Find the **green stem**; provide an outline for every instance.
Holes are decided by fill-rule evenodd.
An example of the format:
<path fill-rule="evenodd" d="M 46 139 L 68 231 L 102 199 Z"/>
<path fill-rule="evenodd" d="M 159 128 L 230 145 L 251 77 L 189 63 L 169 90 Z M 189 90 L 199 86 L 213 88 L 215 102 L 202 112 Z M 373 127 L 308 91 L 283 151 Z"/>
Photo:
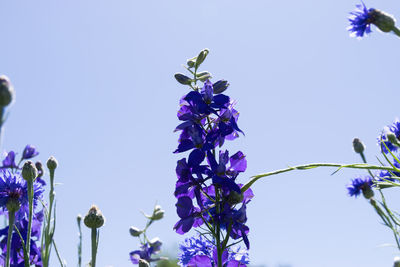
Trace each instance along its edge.
<path fill-rule="evenodd" d="M 334 163 L 312 163 L 310 164 L 300 165 L 270 172 L 265 173 L 253 176 L 250 179 L 241 189 L 242 194 L 244 192 L 248 189 L 258 180 L 264 177 L 275 175 L 295 170 L 306 170 L 321 167 L 334 167 L 339 169 L 333 173 L 335 173 L 341 169 L 344 168 L 358 169 L 377 170 L 390 170 L 394 171 L 392 167 L 383 166 L 379 166 L 366 164 L 347 164 L 349 165 Z"/>
<path fill-rule="evenodd" d="M 15 212 L 9 212 L 9 225 L 7 241 L 7 245 L 6 262 L 6 266 L 9 267 L 10 267 L 10 261 L 11 243 L 12 237 L 15 220 Z"/>
<path fill-rule="evenodd" d="M 81 267 L 82 261 L 82 235 L 81 224 L 81 220 L 78 220 L 79 236 L 78 253 L 78 266 Z"/>
<path fill-rule="evenodd" d="M 29 216 L 27 233 L 26 248 L 28 258 L 30 258 L 30 247 L 31 235 L 32 227 L 33 209 L 33 181 L 27 181 L 28 192 L 29 210 Z M 25 266 L 28 267 L 30 266 L 29 262 L 25 262 Z"/>
<path fill-rule="evenodd" d="M 399 38 L 400 36 L 400 29 L 396 27 L 394 27 L 392 31 L 393 31 L 393 33 L 397 35 Z"/>
<path fill-rule="evenodd" d="M 97 228 L 91 228 L 91 252 L 92 258 L 91 263 L 91 267 L 95 267 L 96 266 L 96 262 L 97 246 Z"/>
<path fill-rule="evenodd" d="M 216 234 L 215 232 L 216 238 L 217 255 L 218 259 L 218 267 L 222 267 L 222 249 L 220 237 L 221 232 L 220 230 L 220 226 L 219 219 L 216 224 Z M 219 197 L 219 187 L 214 185 L 215 189 L 216 199 L 216 210 L 217 216 L 219 216 L 221 212 L 220 208 Z"/>
<path fill-rule="evenodd" d="M 45 239 L 45 246 L 43 258 L 44 258 L 43 263 L 43 267 L 47 267 L 49 266 L 49 262 L 51 249 L 53 238 L 54 232 L 53 234 L 54 229 L 51 226 L 52 214 L 55 194 L 54 193 L 54 169 L 50 169 L 50 185 L 49 200 L 49 204 L 48 215 L 46 219 L 47 220 L 46 227 L 44 235 Z"/>

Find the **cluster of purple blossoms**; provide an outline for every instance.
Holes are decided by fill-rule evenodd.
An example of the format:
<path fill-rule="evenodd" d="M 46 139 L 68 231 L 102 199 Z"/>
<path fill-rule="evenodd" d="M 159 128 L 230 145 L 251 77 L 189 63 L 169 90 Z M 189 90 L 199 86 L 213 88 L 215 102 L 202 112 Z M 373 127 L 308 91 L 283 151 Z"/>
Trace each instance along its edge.
<path fill-rule="evenodd" d="M 177 126 L 175 131 L 180 131 L 179 144 L 174 153 L 190 152 L 187 158 L 183 158 L 177 162 L 176 173 L 178 178 L 174 194 L 177 199 L 176 208 L 180 220 L 173 226 L 177 233 L 184 234 L 195 228 L 203 226 L 209 230 L 207 234 L 219 239 L 222 230 L 226 232 L 224 243 L 220 239 L 215 243 L 216 247 L 221 246 L 218 252 L 220 258 L 229 238 L 243 241 L 248 249 L 250 245 L 248 237 L 249 229 L 246 223 L 246 206 L 253 196 L 251 189 L 244 192 L 240 191 L 243 184 L 239 184 L 236 180 L 239 174 L 245 171 L 247 167 L 246 157 L 241 151 L 231 154 L 226 150 L 221 149 L 226 140 L 233 140 L 243 133 L 237 125 L 239 113 L 234 107 L 235 102 L 223 93 L 229 86 L 228 81 L 222 80 L 213 83 L 208 79 L 196 79 L 196 73 L 194 73 L 195 78 L 191 79 L 181 74 L 175 76 L 180 83 L 189 85 L 193 90 L 183 96 L 180 100 L 180 106 L 177 116 L 182 123 Z M 201 80 L 204 84 L 201 88 L 197 87 L 197 80 Z"/>
<path fill-rule="evenodd" d="M 217 253 L 215 244 L 204 237 L 200 235 L 197 236 L 185 239 L 185 241 L 179 245 L 180 253 L 178 257 L 180 265 L 185 267 L 188 266 L 217 266 Z M 239 247 L 234 248 L 230 247 L 228 250 L 224 251 L 222 259 L 222 266 L 231 266 L 239 267 L 246 266 L 249 262 L 248 251 Z"/>
<path fill-rule="evenodd" d="M 11 202 L 18 203 L 19 207 L 15 214 L 15 228 L 17 228 L 24 240 L 23 243 L 17 231 L 13 231 L 11 239 L 11 266 L 24 266 L 23 249 L 23 245 L 26 241 L 28 226 L 29 203 L 28 198 L 28 190 L 27 181 L 22 178 L 20 164 L 25 160 L 30 159 L 38 155 L 38 151 L 32 145 L 27 145 L 24 150 L 18 164 L 15 161 L 16 152 L 12 151 L 8 152 L 2 162 L 0 173 L 0 215 L 8 216 L 7 204 Z M 32 230 L 30 246 L 30 261 L 32 265 L 41 266 L 41 260 L 40 249 L 36 244 L 40 237 L 40 231 L 43 220 L 43 210 L 39 208 L 38 201 L 42 199 L 44 181 L 39 177 L 33 182 L 33 203 L 34 211 L 32 225 Z M 7 249 L 8 226 L 0 230 L 0 247 L 1 251 L 0 262 L 0 266 L 5 266 L 4 262 Z"/>

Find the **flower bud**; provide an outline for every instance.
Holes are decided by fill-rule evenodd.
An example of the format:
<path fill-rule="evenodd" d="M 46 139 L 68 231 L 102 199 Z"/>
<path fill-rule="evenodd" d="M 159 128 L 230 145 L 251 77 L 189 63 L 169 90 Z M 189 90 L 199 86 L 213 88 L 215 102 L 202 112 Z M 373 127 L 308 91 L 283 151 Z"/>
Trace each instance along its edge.
<path fill-rule="evenodd" d="M 380 10 L 374 9 L 372 10 L 371 10 L 369 14 L 371 18 L 372 23 L 376 26 L 383 32 L 388 32 L 392 31 L 395 27 L 395 19 L 391 15 Z"/>
<path fill-rule="evenodd" d="M 6 204 L 7 210 L 10 212 L 14 213 L 18 211 L 20 209 L 21 205 L 20 201 L 19 200 L 14 198 L 10 198 Z"/>
<path fill-rule="evenodd" d="M 394 267 L 400 267 L 400 257 L 395 257 L 394 260 Z"/>
<path fill-rule="evenodd" d="M 31 161 L 26 161 L 23 166 L 22 171 L 21 173 L 23 178 L 27 181 L 34 181 L 38 175 L 38 171 L 35 166 L 33 162 Z"/>
<path fill-rule="evenodd" d="M 154 238 L 149 241 L 149 244 L 152 248 L 153 246 L 153 251 L 156 252 L 160 251 L 162 243 L 160 239 L 157 237 L 155 238 Z"/>
<path fill-rule="evenodd" d="M 77 218 L 77 224 L 80 225 L 82 220 L 82 215 L 80 214 L 78 214 L 76 220 Z"/>
<path fill-rule="evenodd" d="M 229 85 L 228 81 L 224 80 L 221 80 L 217 81 L 217 82 L 213 84 L 213 93 L 215 94 L 219 94 L 225 91 L 229 86 Z"/>
<path fill-rule="evenodd" d="M 151 217 L 152 220 L 159 220 L 163 218 L 164 216 L 165 211 L 161 209 L 161 206 L 157 205 L 156 204 L 155 210 L 154 208 L 153 215 Z"/>
<path fill-rule="evenodd" d="M 10 81 L 7 76 L 3 75 L 1 75 L 0 78 L 0 107 L 4 107 L 8 105 L 12 102 L 14 94 L 14 90 L 12 85 L 11 85 Z"/>
<path fill-rule="evenodd" d="M 133 227 L 130 227 L 129 231 L 132 236 L 136 237 L 140 236 L 141 233 L 142 235 L 143 231 L 136 227 L 132 226 Z"/>
<path fill-rule="evenodd" d="M 209 50 L 207 49 L 203 49 L 199 54 L 196 59 L 195 66 L 196 69 L 203 63 L 209 52 Z"/>
<path fill-rule="evenodd" d="M 211 78 L 211 74 L 207 71 L 202 72 L 196 74 L 197 79 L 203 82 L 207 81 L 206 80 Z"/>
<path fill-rule="evenodd" d="M 139 259 L 139 267 L 150 267 L 150 265 L 147 261 L 143 259 Z"/>
<path fill-rule="evenodd" d="M 353 141 L 353 148 L 355 152 L 361 154 L 365 150 L 365 146 L 361 141 L 359 138 L 354 138 Z"/>
<path fill-rule="evenodd" d="M 374 194 L 374 193 L 371 187 L 369 186 L 364 186 L 362 189 L 363 196 L 367 199 L 369 199 L 373 198 Z"/>
<path fill-rule="evenodd" d="M 47 166 L 49 170 L 55 170 L 57 168 L 58 164 L 57 160 L 52 156 L 47 160 Z"/>
<path fill-rule="evenodd" d="M 44 176 L 45 173 L 45 169 L 44 171 L 42 163 L 38 161 L 38 162 L 35 163 L 35 166 L 38 171 L 38 174 L 37 178 L 40 178 Z"/>
<path fill-rule="evenodd" d="M 104 225 L 105 219 L 105 218 L 99 209 L 96 205 L 92 205 L 92 206 L 88 212 L 88 213 L 84 218 L 84 224 L 89 228 L 99 228 Z"/>

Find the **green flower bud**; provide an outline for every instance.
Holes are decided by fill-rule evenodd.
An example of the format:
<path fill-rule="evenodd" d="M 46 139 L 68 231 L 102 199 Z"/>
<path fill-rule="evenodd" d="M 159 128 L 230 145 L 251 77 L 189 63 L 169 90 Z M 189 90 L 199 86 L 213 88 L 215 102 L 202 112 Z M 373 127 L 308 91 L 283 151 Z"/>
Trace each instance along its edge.
<path fill-rule="evenodd" d="M 365 150 L 365 146 L 361 141 L 359 138 L 354 138 L 353 141 L 353 148 L 355 152 L 361 154 Z"/>
<path fill-rule="evenodd" d="M 206 80 L 211 78 L 211 74 L 207 71 L 204 71 L 196 74 L 197 79 L 203 82 L 207 81 Z"/>
<path fill-rule="evenodd" d="M 400 267 L 400 257 L 395 257 L 394 260 L 394 267 Z"/>
<path fill-rule="evenodd" d="M 193 57 L 193 58 L 187 60 L 187 64 L 189 68 L 191 68 L 195 66 L 196 61 L 197 57 Z"/>
<path fill-rule="evenodd" d="M 10 82 L 10 81 L 7 76 L 3 75 L 1 75 L 0 78 L 0 107 L 4 107 L 8 105 L 12 102 L 14 95 L 14 91 L 13 87 Z"/>
<path fill-rule="evenodd" d="M 382 31 L 384 32 L 388 32 L 392 31 L 395 27 L 395 21 L 394 17 L 389 14 L 382 11 L 381 10 L 373 9 L 374 10 L 370 11 L 371 22 L 376 26 Z"/>
<path fill-rule="evenodd" d="M 374 193 L 371 187 L 370 186 L 366 186 L 362 188 L 362 190 L 363 196 L 367 199 L 369 199 L 373 198 L 374 194 Z"/>
<path fill-rule="evenodd" d="M 196 69 L 203 63 L 209 52 L 209 50 L 207 49 L 203 49 L 199 54 L 196 59 L 195 66 Z"/>
<path fill-rule="evenodd" d="M 140 228 L 135 227 L 131 226 L 133 227 L 130 227 L 129 231 L 132 236 L 136 237 L 141 236 L 139 235 L 143 233 L 143 230 L 138 229 Z"/>
<path fill-rule="evenodd" d="M 150 265 L 147 261 L 143 259 L 139 259 L 139 267 L 150 267 Z"/>
<path fill-rule="evenodd" d="M 20 209 L 21 205 L 20 201 L 18 199 L 10 198 L 6 204 L 7 209 L 9 212 L 13 212 L 14 213 L 18 211 Z"/>
<path fill-rule="evenodd" d="M 23 166 L 22 171 L 21 173 L 23 178 L 27 181 L 34 181 L 38 175 L 38 171 L 35 166 L 33 162 L 31 161 L 26 161 Z"/>
<path fill-rule="evenodd" d="M 105 219 L 105 218 L 99 209 L 96 205 L 92 205 L 92 206 L 88 212 L 88 213 L 84 218 L 84 224 L 89 228 L 99 228 L 104 225 Z"/>
<path fill-rule="evenodd" d="M 152 220 L 159 220 L 163 218 L 164 216 L 165 211 L 161 209 L 161 206 L 157 205 L 156 204 L 154 211 L 153 210 L 153 215 L 151 217 Z"/>
<path fill-rule="evenodd" d="M 49 170 L 55 170 L 57 168 L 58 164 L 57 160 L 52 156 L 47 160 L 47 166 Z"/>
<path fill-rule="evenodd" d="M 213 93 L 215 94 L 219 94 L 223 92 L 228 88 L 230 84 L 229 85 L 228 81 L 224 80 L 221 80 L 217 81 L 217 82 L 213 84 Z"/>
<path fill-rule="evenodd" d="M 174 76 L 177 81 L 181 84 L 186 85 L 190 85 L 192 81 L 193 80 L 183 74 L 179 73 L 176 73 Z"/>

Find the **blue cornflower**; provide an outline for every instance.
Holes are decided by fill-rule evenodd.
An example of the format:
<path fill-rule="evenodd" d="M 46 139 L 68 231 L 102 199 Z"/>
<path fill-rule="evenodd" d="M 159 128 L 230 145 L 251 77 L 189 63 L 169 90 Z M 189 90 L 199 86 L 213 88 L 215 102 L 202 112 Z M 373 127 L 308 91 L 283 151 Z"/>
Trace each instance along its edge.
<path fill-rule="evenodd" d="M 400 142 L 400 120 L 396 119 L 391 125 L 385 126 L 381 134 L 378 138 L 378 144 L 380 147 L 382 152 L 387 153 L 385 154 L 389 153 L 388 149 L 392 152 L 396 152 L 398 149 L 398 147 L 388 140 L 387 135 L 389 133 L 394 134 L 398 141 Z"/>
<path fill-rule="evenodd" d="M 27 144 L 23 151 L 22 158 L 23 159 L 30 159 L 38 155 L 39 153 L 34 146 L 28 144 L 28 146 Z"/>
<path fill-rule="evenodd" d="M 393 176 L 400 177 L 400 172 L 390 172 L 386 170 L 382 170 L 377 173 L 377 180 L 379 181 L 383 181 L 388 180 L 394 182 L 399 181 L 394 178 L 392 178 Z M 396 168 L 400 169 L 400 164 L 395 160 L 393 163 L 393 164 Z"/>
<path fill-rule="evenodd" d="M 215 245 L 204 237 L 200 235 L 188 238 L 179 246 L 180 252 L 178 256 L 180 266 L 199 266 L 210 267 L 217 266 L 217 251 Z M 242 267 L 249 263 L 249 260 L 247 250 L 243 249 L 239 247 L 234 248 L 230 247 L 223 252 L 222 257 L 222 265 L 226 267 L 231 266 L 237 266 Z"/>
<path fill-rule="evenodd" d="M 347 186 L 348 192 L 350 196 L 354 196 L 356 197 L 362 193 L 365 195 L 366 195 L 366 193 L 372 192 L 372 187 L 373 183 L 372 178 L 368 176 L 369 177 L 361 178 L 356 178 L 352 180 L 351 184 L 350 184 Z"/>
<path fill-rule="evenodd" d="M 17 166 L 15 162 L 15 157 L 16 155 L 14 151 L 8 151 L 10 152 L 6 153 L 4 160 L 2 162 L 2 167 L 0 168 L 17 168 Z"/>
<path fill-rule="evenodd" d="M 23 179 L 19 173 L 13 173 L 7 170 L 0 170 L 0 207 L 3 211 L 7 209 L 6 207 L 7 203 L 10 199 L 18 200 L 21 206 L 18 212 L 17 210 L 16 217 L 17 219 L 21 218 L 26 217 L 29 211 L 28 195 L 27 190 L 27 182 Z M 40 199 L 44 190 L 39 182 L 34 184 L 34 207 L 36 207 L 38 199 Z"/>
<path fill-rule="evenodd" d="M 360 4 L 356 5 L 357 9 L 354 11 L 349 13 L 352 15 L 349 17 L 350 25 L 347 29 L 350 31 L 350 36 L 352 37 L 356 37 L 360 38 L 364 36 L 364 34 L 369 34 L 371 31 L 371 23 L 373 23 L 373 18 L 372 13 L 374 10 L 373 8 L 367 9 L 364 3 L 362 1 L 362 4 Z"/>

